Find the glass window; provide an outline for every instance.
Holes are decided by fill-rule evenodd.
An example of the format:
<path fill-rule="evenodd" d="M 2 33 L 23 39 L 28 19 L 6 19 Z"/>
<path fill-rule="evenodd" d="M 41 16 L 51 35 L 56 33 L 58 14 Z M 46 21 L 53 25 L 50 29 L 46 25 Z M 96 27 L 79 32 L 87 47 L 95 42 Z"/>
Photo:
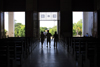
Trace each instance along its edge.
<path fill-rule="evenodd" d="M 57 20 L 57 12 L 40 12 L 39 14 L 40 16 L 39 17 L 40 19 L 38 20 Z"/>
<path fill-rule="evenodd" d="M 43 14 L 42 13 L 41 18 L 44 18 L 46 16 Z"/>
<path fill-rule="evenodd" d="M 56 18 L 56 14 L 53 14 L 53 18 Z"/>
<path fill-rule="evenodd" d="M 47 16 L 50 17 L 50 15 Z"/>

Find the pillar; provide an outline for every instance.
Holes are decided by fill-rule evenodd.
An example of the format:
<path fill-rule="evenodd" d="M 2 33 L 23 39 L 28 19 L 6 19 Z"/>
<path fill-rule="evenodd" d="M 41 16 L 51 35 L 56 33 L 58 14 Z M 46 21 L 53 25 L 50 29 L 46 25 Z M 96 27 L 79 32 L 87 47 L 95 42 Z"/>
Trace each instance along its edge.
<path fill-rule="evenodd" d="M 8 29 L 9 37 L 14 37 L 14 13 L 12 12 L 8 12 Z"/>
<path fill-rule="evenodd" d="M 88 34 L 88 12 L 83 12 L 83 37 L 87 32 Z"/>
<path fill-rule="evenodd" d="M 37 0 L 26 0 L 26 5 L 25 18 L 25 37 L 27 37 L 38 38 L 39 34 L 38 36 L 39 33 L 38 30 L 39 32 L 38 28 L 39 30 L 38 26 L 39 26 L 38 22 L 38 18 L 37 5 Z"/>
<path fill-rule="evenodd" d="M 93 14 L 93 30 L 92 32 L 93 34 L 92 33 L 93 37 L 97 37 L 97 21 L 98 23 L 97 18 L 97 11 L 94 11 Z"/>
<path fill-rule="evenodd" d="M 4 12 L 2 11 L 0 11 L 0 39 L 5 38 L 4 31 Z"/>
<path fill-rule="evenodd" d="M 68 37 L 72 37 L 72 5 L 71 7 L 72 0 L 60 0 L 60 35 L 63 36 Z"/>
<path fill-rule="evenodd" d="M 59 36 L 58 38 L 60 39 L 60 12 L 57 12 L 57 32 Z"/>
<path fill-rule="evenodd" d="M 72 3 L 71 5 L 72 1 L 73 0 L 60 0 L 60 35 L 64 37 L 64 38 L 67 37 L 72 37 Z M 67 44 L 67 50 L 69 53 L 69 44 Z"/>
<path fill-rule="evenodd" d="M 83 36 L 86 35 L 87 32 L 89 35 L 90 36 L 92 36 L 93 22 L 93 12 L 83 12 Z"/>
<path fill-rule="evenodd" d="M 3 5 L 3 0 L 0 0 L 0 39 L 4 38 L 5 37 L 4 32 L 4 18 Z"/>

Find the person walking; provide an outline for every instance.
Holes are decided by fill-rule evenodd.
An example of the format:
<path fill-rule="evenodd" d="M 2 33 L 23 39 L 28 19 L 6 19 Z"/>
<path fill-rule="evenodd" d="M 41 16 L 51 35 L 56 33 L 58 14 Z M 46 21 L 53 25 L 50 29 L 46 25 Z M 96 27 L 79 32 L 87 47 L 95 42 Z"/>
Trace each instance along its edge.
<path fill-rule="evenodd" d="M 49 41 L 49 46 L 51 49 L 51 35 L 52 37 L 51 32 L 50 34 L 48 29 L 47 31 L 47 35 L 46 33 L 47 39 L 47 46 L 48 48 L 48 43 Z"/>
<path fill-rule="evenodd" d="M 43 47 L 43 43 L 45 38 L 45 34 L 44 36 L 43 32 L 41 32 L 41 43 L 42 45 L 41 46 Z"/>
<path fill-rule="evenodd" d="M 54 42 L 54 48 L 56 43 L 56 49 L 57 47 L 58 35 L 56 31 L 54 35 L 53 34 Z"/>

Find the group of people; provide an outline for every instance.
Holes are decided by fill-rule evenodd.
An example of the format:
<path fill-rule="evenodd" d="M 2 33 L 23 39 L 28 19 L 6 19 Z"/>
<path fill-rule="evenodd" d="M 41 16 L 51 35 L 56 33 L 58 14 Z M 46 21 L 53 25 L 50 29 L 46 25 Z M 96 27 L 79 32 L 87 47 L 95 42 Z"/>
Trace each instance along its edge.
<path fill-rule="evenodd" d="M 47 30 L 47 34 L 43 34 L 45 33 L 41 32 L 41 43 L 43 48 L 43 44 L 44 42 L 46 36 L 47 38 L 47 48 L 48 46 L 48 42 L 49 44 L 50 49 L 51 47 L 51 36 L 52 36 L 50 32 L 49 34 L 49 30 Z M 58 35 L 56 31 L 54 35 L 53 34 L 54 42 L 54 47 L 57 47 Z M 56 44 L 56 45 L 55 46 L 55 44 Z"/>

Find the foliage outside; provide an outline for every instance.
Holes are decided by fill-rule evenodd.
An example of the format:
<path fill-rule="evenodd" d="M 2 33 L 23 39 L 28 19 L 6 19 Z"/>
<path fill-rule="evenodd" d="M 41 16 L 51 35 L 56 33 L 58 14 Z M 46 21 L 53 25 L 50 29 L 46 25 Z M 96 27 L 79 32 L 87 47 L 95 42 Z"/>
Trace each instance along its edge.
<path fill-rule="evenodd" d="M 15 23 L 15 28 L 14 33 L 15 37 L 25 37 L 25 25 L 24 25 L 20 23 Z M 55 26 L 51 28 L 44 27 L 40 27 L 40 34 L 42 30 L 43 32 L 49 29 L 49 31 L 53 36 L 56 30 L 57 33 L 57 26 Z M 5 35 L 7 31 L 8 30 L 5 30 Z"/>
<path fill-rule="evenodd" d="M 56 30 L 57 33 L 57 26 L 55 26 L 51 28 L 44 27 L 40 27 L 40 34 L 42 30 L 43 33 L 44 31 L 47 32 L 45 31 L 49 29 L 49 34 L 50 32 L 53 36 Z"/>
<path fill-rule="evenodd" d="M 82 19 L 80 19 L 77 23 L 73 23 L 73 36 L 80 35 L 81 37 L 82 33 Z"/>
<path fill-rule="evenodd" d="M 25 37 L 25 25 L 24 25 L 20 23 L 15 23 L 15 29 L 14 34 L 15 32 L 15 37 Z"/>
<path fill-rule="evenodd" d="M 14 34 L 15 32 L 15 37 L 20 37 L 18 36 L 22 37 L 25 37 L 25 25 L 24 25 L 20 23 L 15 23 L 15 29 Z M 76 23 L 73 23 L 73 36 L 80 35 L 81 37 L 82 33 L 82 19 L 80 20 Z M 49 31 L 53 36 L 56 30 L 57 32 L 57 26 L 55 26 L 51 28 L 44 27 L 40 27 L 40 34 L 42 30 L 43 32 L 47 30 L 48 28 L 49 30 Z M 5 35 L 7 31 L 8 30 L 5 30 Z"/>
<path fill-rule="evenodd" d="M 46 27 L 40 27 L 40 34 L 42 30 L 42 32 L 43 32 L 49 28 Z"/>
<path fill-rule="evenodd" d="M 7 31 L 8 30 L 4 29 L 5 30 L 4 33 L 6 37 L 7 35 L 6 36 Z"/>

